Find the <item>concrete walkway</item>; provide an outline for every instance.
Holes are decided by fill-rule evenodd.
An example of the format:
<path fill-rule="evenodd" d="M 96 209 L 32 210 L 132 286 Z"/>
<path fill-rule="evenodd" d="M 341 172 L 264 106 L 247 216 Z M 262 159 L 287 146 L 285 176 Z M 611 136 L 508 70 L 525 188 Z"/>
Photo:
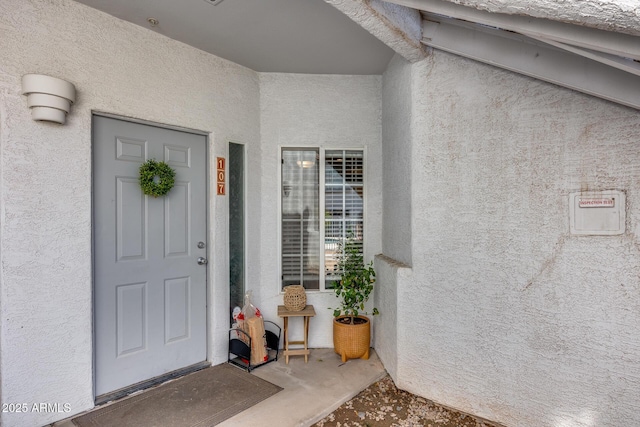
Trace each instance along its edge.
<path fill-rule="evenodd" d="M 310 426 L 332 412 L 345 402 L 349 400 L 371 384 L 385 376 L 386 372 L 376 353 L 372 350 L 369 360 L 350 360 L 343 364 L 339 356 L 331 349 L 312 349 L 308 363 L 304 362 L 304 356 L 291 356 L 287 366 L 283 356 L 276 361 L 256 369 L 251 373 L 283 388 L 283 390 L 252 407 L 221 423 L 219 427 L 262 427 L 267 426 L 290 427 L 301 427 Z M 65 420 L 54 424 L 54 427 L 74 427 L 72 420 Z"/>
<path fill-rule="evenodd" d="M 218 425 L 222 427 L 252 427 L 277 426 L 281 427 L 308 426 L 320 420 L 373 383 L 385 376 L 386 372 L 376 353 L 372 349 L 369 360 L 350 360 L 344 364 L 333 349 L 313 349 L 306 365 L 302 356 L 290 357 L 288 366 L 282 357 L 277 361 L 252 371 L 257 376 L 283 388 L 283 390 L 243 412 Z"/>

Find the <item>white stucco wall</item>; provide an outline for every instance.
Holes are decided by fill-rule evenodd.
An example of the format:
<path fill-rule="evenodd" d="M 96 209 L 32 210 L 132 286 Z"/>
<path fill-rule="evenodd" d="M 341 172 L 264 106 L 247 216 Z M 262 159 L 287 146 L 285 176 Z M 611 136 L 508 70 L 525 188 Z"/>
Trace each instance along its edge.
<path fill-rule="evenodd" d="M 640 114 L 634 110 L 435 50 L 430 58 L 412 66 L 414 103 L 412 159 L 412 233 L 413 279 L 397 302 L 407 316 L 398 315 L 399 341 L 409 347 L 398 354 L 399 386 L 443 404 L 512 426 L 570 427 L 623 427 L 640 424 L 640 347 L 637 340 L 640 327 L 640 249 L 637 236 L 640 216 Z M 627 199 L 627 230 L 622 236 L 574 236 L 569 234 L 569 191 L 607 189 L 625 190 Z"/>
<path fill-rule="evenodd" d="M 383 191 L 382 254 L 376 256 L 375 265 L 377 275 L 375 287 L 375 304 L 381 314 L 376 318 L 377 326 L 374 334 L 376 351 L 388 372 L 397 383 L 398 357 L 406 348 L 412 349 L 411 345 L 398 340 L 399 325 L 404 325 L 405 310 L 397 301 L 401 299 L 407 285 L 411 283 L 411 253 L 412 231 L 411 193 L 412 147 L 413 140 L 411 123 L 413 117 L 412 66 L 399 55 L 395 55 L 389 64 L 383 76 L 382 93 L 382 121 Z"/>
<path fill-rule="evenodd" d="M 636 0 L 569 0 L 565 1 L 541 0 L 533 2 L 529 0 L 445 0 L 454 3 L 495 13 L 521 15 L 536 17 L 592 27 L 608 31 L 640 35 L 640 6 Z"/>
<path fill-rule="evenodd" d="M 267 319 L 282 322 L 277 317 L 277 305 L 284 303 L 280 292 L 279 225 L 278 200 L 280 196 L 278 166 L 281 146 L 300 147 L 353 148 L 365 147 L 366 153 L 366 165 L 365 260 L 371 260 L 381 249 L 380 229 L 382 213 L 381 138 L 381 76 L 306 75 L 266 73 L 260 75 L 260 96 L 262 157 L 263 161 L 261 197 L 262 205 L 261 241 L 260 308 Z M 337 299 L 332 291 L 316 292 L 309 291 L 307 295 L 308 303 L 314 305 L 317 315 L 310 322 L 310 347 L 332 347 L 332 312 L 328 308 L 337 306 Z M 292 320 L 290 324 L 293 339 L 302 338 L 302 322 Z"/>
<path fill-rule="evenodd" d="M 411 216 L 411 171 L 412 163 L 411 158 L 412 130 L 411 121 L 413 116 L 412 107 L 412 69 L 409 63 L 402 59 L 399 55 L 395 55 L 390 62 L 383 76 L 382 151 L 384 160 L 383 165 L 383 208 L 382 241 L 383 253 L 387 256 L 406 264 L 411 265 L 411 243 L 412 239 Z"/>
<path fill-rule="evenodd" d="M 406 312 L 405 307 L 397 302 L 403 300 L 406 288 L 412 285 L 412 269 L 407 265 L 380 253 L 375 258 L 376 280 L 374 298 L 374 303 L 380 313 L 376 318 L 376 328 L 374 329 L 375 349 L 385 368 L 396 384 L 400 382 L 398 375 L 398 356 L 404 352 L 416 350 L 413 343 L 400 340 L 397 338 L 401 332 L 399 328 L 407 328 L 406 316 L 411 314 Z"/>
<path fill-rule="evenodd" d="M 210 132 L 209 161 L 213 166 L 215 156 L 226 156 L 228 140 L 247 144 L 248 167 L 259 174 L 262 163 L 259 148 L 259 80 L 255 72 L 68 0 L 3 0 L 0 4 L 0 218 L 0 378 L 2 403 L 70 403 L 70 413 L 1 414 L 3 427 L 41 425 L 93 407 L 92 374 L 91 179 L 91 110 L 95 110 Z M 215 197 L 212 184 L 209 210 L 209 272 L 210 360 L 216 364 L 226 360 L 228 317 L 228 289 L 226 197 Z M 21 76 L 27 73 L 41 73 L 63 78 L 76 85 L 78 97 L 65 126 L 33 122 L 21 91 Z M 249 256 L 257 259 L 259 227 L 259 198 L 248 198 Z M 248 188 L 256 188 L 259 178 L 250 176 Z M 249 267 L 249 280 L 256 281 L 258 271 Z"/>

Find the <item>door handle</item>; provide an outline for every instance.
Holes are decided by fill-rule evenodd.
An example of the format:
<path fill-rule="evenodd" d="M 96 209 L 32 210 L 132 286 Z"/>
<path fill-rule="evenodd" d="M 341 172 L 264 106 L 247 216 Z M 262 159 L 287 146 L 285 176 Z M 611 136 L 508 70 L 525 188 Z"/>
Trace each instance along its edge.
<path fill-rule="evenodd" d="M 208 262 L 207 258 L 201 257 L 200 256 L 197 260 L 197 263 L 200 265 L 206 265 Z"/>

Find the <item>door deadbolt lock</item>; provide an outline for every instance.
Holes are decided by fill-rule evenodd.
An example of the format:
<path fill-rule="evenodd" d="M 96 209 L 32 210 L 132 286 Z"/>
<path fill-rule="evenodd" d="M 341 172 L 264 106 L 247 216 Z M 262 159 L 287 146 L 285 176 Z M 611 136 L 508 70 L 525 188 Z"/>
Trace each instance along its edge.
<path fill-rule="evenodd" d="M 205 265 L 209 262 L 208 261 L 207 259 L 203 257 L 199 257 L 197 260 L 197 263 L 200 265 Z"/>
<path fill-rule="evenodd" d="M 204 242 L 200 241 L 199 243 L 198 241 L 197 247 L 200 249 L 206 248 L 204 247 L 206 246 Z"/>

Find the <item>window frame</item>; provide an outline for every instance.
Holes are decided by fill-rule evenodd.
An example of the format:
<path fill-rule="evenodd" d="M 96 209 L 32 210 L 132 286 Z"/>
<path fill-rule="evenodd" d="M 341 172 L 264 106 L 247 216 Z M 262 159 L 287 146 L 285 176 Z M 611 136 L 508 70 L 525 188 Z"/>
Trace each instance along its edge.
<path fill-rule="evenodd" d="M 362 224 L 363 256 L 364 254 L 366 259 L 368 239 L 367 217 L 368 191 L 369 184 L 367 180 L 368 173 L 367 146 L 352 146 L 342 147 L 330 145 L 311 145 L 307 146 L 293 145 L 278 145 L 277 164 L 278 181 L 277 192 L 277 238 L 278 288 L 279 294 L 283 294 L 283 273 L 282 258 L 283 254 L 282 241 L 282 222 L 283 162 L 283 150 L 318 150 L 319 158 L 321 165 L 318 182 L 320 198 L 319 203 L 319 212 L 325 212 L 325 188 L 326 186 L 324 165 L 325 167 L 326 151 L 360 151 L 362 155 L 363 168 L 362 173 L 362 187 L 363 201 Z M 318 252 L 319 250 L 321 267 L 319 270 L 319 289 L 306 289 L 306 293 L 330 293 L 334 292 L 332 288 L 327 288 L 326 283 L 324 246 L 325 238 L 325 221 L 320 220 L 319 229 L 320 234 Z"/>

